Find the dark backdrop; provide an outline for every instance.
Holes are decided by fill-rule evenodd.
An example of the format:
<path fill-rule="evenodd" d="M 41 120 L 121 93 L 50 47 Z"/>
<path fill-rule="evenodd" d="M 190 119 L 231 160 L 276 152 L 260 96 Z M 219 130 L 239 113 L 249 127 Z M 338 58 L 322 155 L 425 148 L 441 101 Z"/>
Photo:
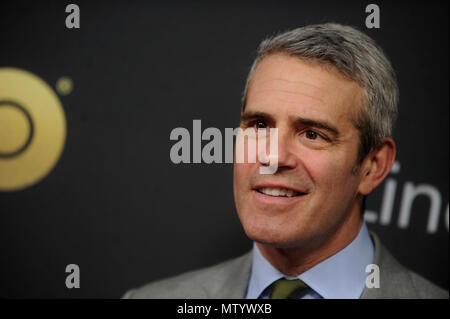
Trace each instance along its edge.
<path fill-rule="evenodd" d="M 377 232 L 385 244 L 401 262 L 437 284 L 448 289 L 448 105 L 448 3 L 433 1 L 410 2 L 376 1 L 381 10 L 381 29 L 365 28 L 365 6 L 372 2 L 303 1 L 281 2 L 171 2 L 151 3 L 143 1 L 76 1 L 81 10 L 81 29 L 66 29 L 65 1 L 24 3 L 11 1 L 0 4 L 0 66 L 13 66 L 36 74 L 54 88 L 59 77 L 69 75 L 75 86 L 71 94 L 60 97 L 67 119 L 67 138 L 62 157 L 49 175 L 38 184 L 20 191 L 0 193 L 0 297 L 119 297 L 128 289 L 150 281 L 208 265 L 245 253 L 252 244 L 243 231 L 236 215 L 232 193 L 232 164 L 172 164 L 168 153 L 174 142 L 169 140 L 171 129 L 181 126 L 192 130 L 192 119 L 202 119 L 202 129 L 211 126 L 221 129 L 238 126 L 241 91 L 257 46 L 266 35 L 308 24 L 332 21 L 356 26 L 371 36 L 384 48 L 398 74 L 401 96 L 399 121 L 395 130 L 400 171 L 388 177 L 396 185 L 392 218 L 388 223 L 379 222 L 385 183 L 376 190 L 367 203 L 369 228 Z M 437 229 L 427 232 L 431 203 L 430 196 L 420 195 L 413 201 L 408 226 L 399 227 L 399 214 L 405 185 L 418 186 L 428 185 L 440 198 Z M 68 290 L 65 285 L 65 266 L 72 263 L 79 265 L 81 272 L 81 288 Z"/>

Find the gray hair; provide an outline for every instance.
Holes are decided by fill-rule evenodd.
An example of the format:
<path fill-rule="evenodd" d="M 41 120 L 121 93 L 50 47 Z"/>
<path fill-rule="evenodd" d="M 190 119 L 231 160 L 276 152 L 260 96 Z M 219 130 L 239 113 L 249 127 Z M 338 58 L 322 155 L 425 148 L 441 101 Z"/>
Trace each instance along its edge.
<path fill-rule="evenodd" d="M 315 61 L 333 66 L 344 76 L 359 83 L 363 87 L 365 100 L 353 122 L 360 135 L 360 144 L 358 158 L 360 163 L 371 150 L 377 147 L 384 138 L 391 136 L 395 120 L 398 112 L 397 108 L 399 97 L 399 92 L 395 73 L 390 63 L 379 46 L 368 36 L 352 27 L 333 23 L 327 23 L 302 27 L 265 39 L 259 46 L 255 60 L 248 75 L 242 101 L 244 110 L 250 80 L 255 69 L 263 58 L 273 53 L 285 53 L 302 59 Z"/>

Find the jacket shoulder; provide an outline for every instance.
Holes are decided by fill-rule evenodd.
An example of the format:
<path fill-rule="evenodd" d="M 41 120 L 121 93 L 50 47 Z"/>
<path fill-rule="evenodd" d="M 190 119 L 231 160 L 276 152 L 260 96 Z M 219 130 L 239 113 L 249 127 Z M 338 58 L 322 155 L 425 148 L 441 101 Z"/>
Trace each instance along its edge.
<path fill-rule="evenodd" d="M 187 272 L 176 276 L 152 282 L 139 288 L 128 291 L 122 298 L 127 299 L 193 299 L 216 298 L 233 298 L 234 294 L 237 298 L 241 298 L 240 293 L 242 289 L 241 285 L 243 280 L 247 281 L 250 271 L 251 257 L 250 252 L 244 255 L 209 267 Z"/>
<path fill-rule="evenodd" d="M 449 299 L 449 292 L 441 288 L 418 274 L 414 272 L 410 271 L 410 275 L 411 281 L 414 286 L 420 299 Z"/>
<path fill-rule="evenodd" d="M 376 235 L 371 231 L 371 237 L 375 247 L 375 252 L 374 263 L 379 266 L 380 276 L 380 288 L 365 288 L 361 298 L 374 299 L 384 298 L 395 299 L 444 299 L 449 297 L 448 291 L 444 290 L 425 278 L 404 266 L 396 260 L 384 246 Z"/>

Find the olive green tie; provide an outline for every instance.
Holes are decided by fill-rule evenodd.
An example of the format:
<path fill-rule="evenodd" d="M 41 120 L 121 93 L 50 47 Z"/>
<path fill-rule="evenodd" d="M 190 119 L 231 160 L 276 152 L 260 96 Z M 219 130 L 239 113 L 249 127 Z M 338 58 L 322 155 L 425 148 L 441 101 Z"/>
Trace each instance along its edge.
<path fill-rule="evenodd" d="M 306 293 L 309 288 L 304 282 L 298 279 L 290 280 L 283 278 L 274 282 L 271 286 L 271 290 L 270 299 L 298 299 Z"/>

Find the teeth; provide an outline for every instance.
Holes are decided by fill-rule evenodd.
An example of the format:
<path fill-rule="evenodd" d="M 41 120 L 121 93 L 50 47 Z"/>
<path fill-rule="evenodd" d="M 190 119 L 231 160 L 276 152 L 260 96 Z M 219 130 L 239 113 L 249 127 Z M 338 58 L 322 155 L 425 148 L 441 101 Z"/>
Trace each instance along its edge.
<path fill-rule="evenodd" d="M 290 197 L 297 196 L 299 193 L 289 189 L 283 188 L 262 188 L 258 191 L 267 195 L 275 196 L 280 197 L 278 196 Z"/>

